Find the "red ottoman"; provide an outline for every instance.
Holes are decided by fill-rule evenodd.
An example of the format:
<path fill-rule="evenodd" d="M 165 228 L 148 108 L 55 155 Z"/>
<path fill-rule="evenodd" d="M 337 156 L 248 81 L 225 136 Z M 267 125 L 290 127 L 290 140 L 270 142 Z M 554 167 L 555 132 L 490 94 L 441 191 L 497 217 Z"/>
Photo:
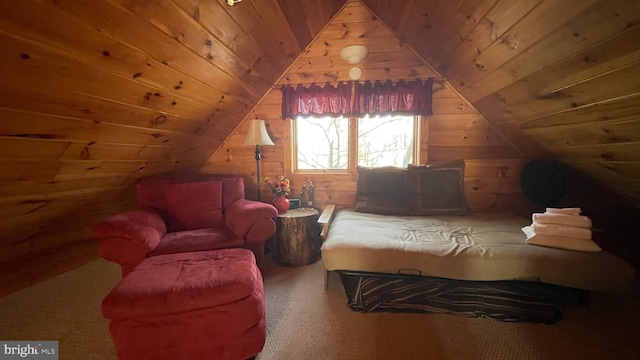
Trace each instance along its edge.
<path fill-rule="evenodd" d="M 111 321 L 109 327 L 118 355 L 118 359 L 172 359 L 196 359 L 237 360 L 251 358 L 262 350 L 266 337 L 266 328 L 264 294 L 262 276 L 256 265 L 255 258 L 250 250 L 240 248 L 162 255 L 146 258 L 129 273 L 104 299 L 101 306 L 102 314 Z"/>

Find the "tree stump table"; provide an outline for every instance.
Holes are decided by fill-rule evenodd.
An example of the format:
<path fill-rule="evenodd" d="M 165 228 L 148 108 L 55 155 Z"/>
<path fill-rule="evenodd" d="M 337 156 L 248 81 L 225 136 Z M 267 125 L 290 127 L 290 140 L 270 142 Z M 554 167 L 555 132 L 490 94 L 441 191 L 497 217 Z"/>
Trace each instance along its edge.
<path fill-rule="evenodd" d="M 318 210 L 307 208 L 300 208 L 291 210 L 277 216 L 276 221 L 277 228 L 274 240 L 274 248 L 272 254 L 273 259 L 280 265 L 285 266 L 298 266 L 311 264 L 319 260 L 321 253 L 320 249 L 322 244 L 322 240 L 320 236 L 321 229 L 317 222 L 319 215 Z"/>

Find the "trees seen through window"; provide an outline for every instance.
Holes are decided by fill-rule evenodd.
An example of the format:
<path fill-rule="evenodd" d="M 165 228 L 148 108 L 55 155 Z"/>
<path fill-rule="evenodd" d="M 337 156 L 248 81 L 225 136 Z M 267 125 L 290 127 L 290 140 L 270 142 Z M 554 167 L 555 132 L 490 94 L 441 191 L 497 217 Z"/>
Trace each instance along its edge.
<path fill-rule="evenodd" d="M 295 120 L 294 149 L 296 159 L 295 163 L 297 170 L 348 170 L 350 162 L 350 143 L 355 141 L 357 152 L 357 162 L 354 158 L 352 163 L 362 166 L 372 167 L 387 166 L 405 167 L 413 161 L 417 141 L 415 133 L 417 119 L 413 116 L 384 116 L 380 117 L 368 117 L 356 119 L 326 117 L 322 118 L 300 117 Z M 355 131 L 350 131 L 351 126 L 355 127 Z"/>

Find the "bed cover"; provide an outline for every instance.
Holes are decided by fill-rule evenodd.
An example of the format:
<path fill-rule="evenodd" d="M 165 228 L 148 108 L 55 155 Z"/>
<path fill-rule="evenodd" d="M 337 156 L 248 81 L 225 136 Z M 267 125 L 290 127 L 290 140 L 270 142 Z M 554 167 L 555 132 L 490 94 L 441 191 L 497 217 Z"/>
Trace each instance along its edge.
<path fill-rule="evenodd" d="M 607 252 L 587 253 L 532 245 L 525 242 L 526 236 L 520 229 L 528 224 L 528 220 L 507 214 L 478 214 L 471 216 L 389 216 L 341 210 L 336 215 L 322 249 L 322 256 L 325 268 L 330 271 L 339 271 L 352 309 L 362 311 L 389 311 L 448 312 L 471 316 L 486 316 L 505 321 L 527 321 L 553 323 L 562 317 L 562 309 L 567 303 L 584 302 L 590 290 L 612 290 L 631 282 L 636 271 L 623 260 Z"/>

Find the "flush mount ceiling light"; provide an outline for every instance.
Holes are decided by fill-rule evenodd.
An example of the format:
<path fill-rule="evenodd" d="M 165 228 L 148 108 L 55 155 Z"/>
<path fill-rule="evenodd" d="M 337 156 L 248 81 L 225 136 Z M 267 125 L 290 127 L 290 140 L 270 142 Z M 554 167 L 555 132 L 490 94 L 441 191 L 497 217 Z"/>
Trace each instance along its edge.
<path fill-rule="evenodd" d="M 227 0 L 227 4 L 230 6 L 232 6 L 237 3 L 241 2 L 243 0 Z"/>
<path fill-rule="evenodd" d="M 360 45 L 351 45 L 353 46 L 348 46 L 342 49 L 340 53 L 341 58 L 351 64 L 356 64 L 363 60 L 368 54 L 368 50 L 366 46 Z"/>

